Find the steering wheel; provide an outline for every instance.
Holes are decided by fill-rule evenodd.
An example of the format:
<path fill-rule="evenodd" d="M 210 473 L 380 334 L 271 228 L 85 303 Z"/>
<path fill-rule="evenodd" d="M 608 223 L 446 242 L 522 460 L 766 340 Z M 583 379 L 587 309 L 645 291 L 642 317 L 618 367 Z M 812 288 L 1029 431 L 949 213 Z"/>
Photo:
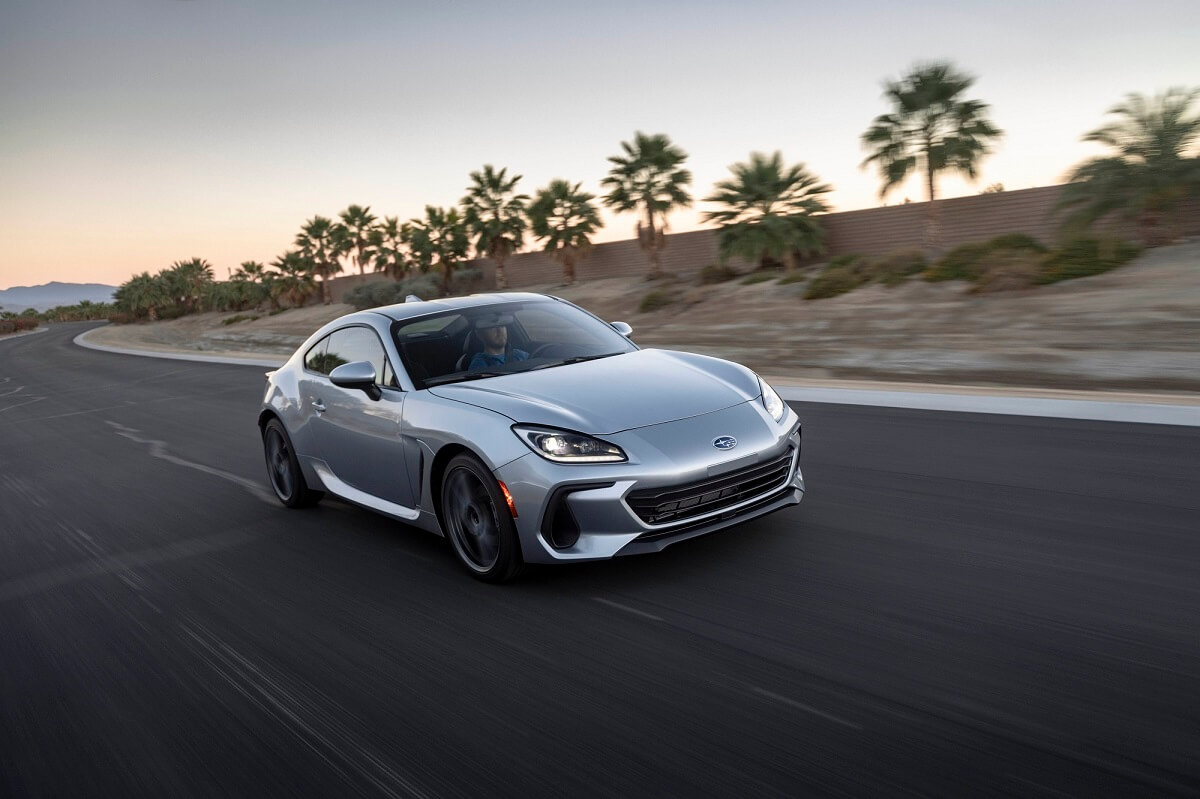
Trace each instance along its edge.
<path fill-rule="evenodd" d="M 547 352 L 554 348 L 563 346 L 557 342 L 550 342 L 538 346 L 534 351 L 530 353 L 529 358 L 532 359 L 545 356 Z"/>

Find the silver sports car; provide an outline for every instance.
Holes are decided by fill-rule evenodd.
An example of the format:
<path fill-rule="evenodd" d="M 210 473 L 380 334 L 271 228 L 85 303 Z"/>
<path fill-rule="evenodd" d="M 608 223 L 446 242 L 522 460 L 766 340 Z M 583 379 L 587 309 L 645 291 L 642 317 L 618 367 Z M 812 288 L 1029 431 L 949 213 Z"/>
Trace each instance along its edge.
<path fill-rule="evenodd" d="M 399 304 L 346 315 L 322 327 L 279 369 L 270 373 L 259 421 L 270 481 L 282 504 L 294 508 L 314 504 L 325 492 L 448 538 L 459 561 L 475 577 L 496 583 L 514 577 L 524 564 L 590 560 L 652 551 L 796 504 L 803 497 L 799 419 L 768 384 L 740 364 L 685 352 L 639 348 L 628 339 L 632 328 L 621 322 L 608 323 L 562 299 L 529 293 L 504 293 Z"/>

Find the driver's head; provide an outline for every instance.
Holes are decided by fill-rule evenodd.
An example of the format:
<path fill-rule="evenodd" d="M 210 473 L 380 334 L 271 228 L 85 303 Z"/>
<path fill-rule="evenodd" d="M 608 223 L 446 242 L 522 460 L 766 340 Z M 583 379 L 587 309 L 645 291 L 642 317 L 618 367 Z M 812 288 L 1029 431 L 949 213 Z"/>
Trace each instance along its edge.
<path fill-rule="evenodd" d="M 502 325 L 483 328 L 478 331 L 481 341 L 486 348 L 491 351 L 504 350 L 507 345 L 508 337 L 508 331 L 506 326 Z"/>

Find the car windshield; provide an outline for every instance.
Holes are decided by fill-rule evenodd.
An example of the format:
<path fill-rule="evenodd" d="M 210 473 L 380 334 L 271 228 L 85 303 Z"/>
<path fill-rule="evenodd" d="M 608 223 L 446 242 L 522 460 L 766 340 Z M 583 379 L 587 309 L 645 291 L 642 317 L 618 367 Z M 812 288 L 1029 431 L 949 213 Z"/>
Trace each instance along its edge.
<path fill-rule="evenodd" d="M 606 323 L 572 305 L 554 300 L 532 300 L 494 304 L 429 315 L 398 323 L 394 328 L 397 345 L 404 367 L 418 389 L 450 383 L 490 378 L 521 372 L 558 367 L 633 351 L 638 347 Z"/>

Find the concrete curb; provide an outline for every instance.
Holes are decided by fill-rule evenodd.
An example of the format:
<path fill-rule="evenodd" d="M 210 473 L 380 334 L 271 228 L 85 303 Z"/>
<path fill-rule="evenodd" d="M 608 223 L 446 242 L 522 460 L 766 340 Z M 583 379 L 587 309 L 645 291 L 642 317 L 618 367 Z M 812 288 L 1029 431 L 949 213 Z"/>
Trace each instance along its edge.
<path fill-rule="evenodd" d="M 805 387 L 778 385 L 777 390 L 783 399 L 793 401 L 903 408 L 923 410 L 1010 415 L 1200 427 L 1200 404 L 1157 404 L 1142 402 L 1064 399 L 953 393 L 930 393 L 915 391 Z"/>
<path fill-rule="evenodd" d="M 73 343 L 84 348 L 118 354 L 186 361 L 232 365 L 242 365 L 277 368 L 287 361 L 286 357 L 269 358 L 256 356 L 239 357 L 221 356 L 174 352 L 120 348 L 88 341 L 86 336 L 93 331 L 89 330 L 78 335 L 73 339 Z"/>

